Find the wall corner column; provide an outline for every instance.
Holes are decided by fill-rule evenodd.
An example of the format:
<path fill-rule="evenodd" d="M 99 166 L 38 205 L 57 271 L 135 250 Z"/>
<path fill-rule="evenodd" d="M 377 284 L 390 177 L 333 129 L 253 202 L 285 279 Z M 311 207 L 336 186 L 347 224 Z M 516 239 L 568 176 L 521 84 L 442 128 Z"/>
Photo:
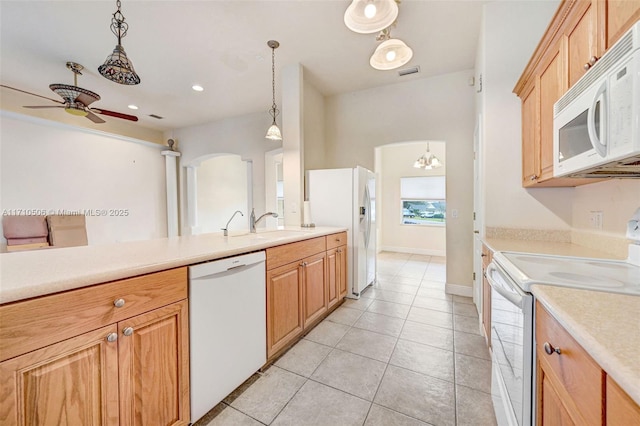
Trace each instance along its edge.
<path fill-rule="evenodd" d="M 160 153 L 165 157 L 166 177 L 166 192 L 167 214 L 167 235 L 169 238 L 179 236 L 178 217 L 178 187 L 177 164 L 177 158 L 181 156 L 181 153 L 173 150 L 164 150 Z"/>

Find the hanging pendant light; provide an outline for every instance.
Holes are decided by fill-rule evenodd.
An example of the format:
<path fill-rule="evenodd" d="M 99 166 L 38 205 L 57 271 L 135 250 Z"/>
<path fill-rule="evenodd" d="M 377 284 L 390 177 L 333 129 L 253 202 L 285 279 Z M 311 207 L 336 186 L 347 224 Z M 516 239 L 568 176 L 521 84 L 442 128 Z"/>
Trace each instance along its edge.
<path fill-rule="evenodd" d="M 98 68 L 99 73 L 104 77 L 119 84 L 130 85 L 135 85 L 140 83 L 140 77 L 136 74 L 132 63 L 128 58 L 124 49 L 121 44 L 121 39 L 126 35 L 129 25 L 125 22 L 125 18 L 121 12 L 121 1 L 116 0 L 117 10 L 113 15 L 110 28 L 113 33 L 117 38 L 117 44 L 112 53 L 107 58 L 103 65 Z"/>
<path fill-rule="evenodd" d="M 428 142 L 427 149 L 426 153 L 419 157 L 415 162 L 413 166 L 415 168 L 421 168 L 427 170 L 429 170 L 441 167 L 443 164 L 435 155 L 430 152 L 430 147 Z"/>
<path fill-rule="evenodd" d="M 344 17 L 345 25 L 352 31 L 365 34 L 380 31 L 390 26 L 396 19 L 398 15 L 398 5 L 396 0 L 353 0 L 345 12 Z"/>
<path fill-rule="evenodd" d="M 391 38 L 390 31 L 388 27 L 380 32 L 376 39 L 378 41 L 383 41 L 375 50 L 370 59 L 370 65 L 374 68 L 380 70 L 391 70 L 402 66 L 411 60 L 413 53 L 412 49 L 407 46 L 402 40 Z"/>
<path fill-rule="evenodd" d="M 279 113 L 275 100 L 275 49 L 279 47 L 279 42 L 274 40 L 270 40 L 267 44 L 272 50 L 272 106 L 269 112 L 273 119 L 272 125 L 269 128 L 265 137 L 271 140 L 282 140 L 282 135 L 280 130 L 276 122 L 276 117 Z"/>

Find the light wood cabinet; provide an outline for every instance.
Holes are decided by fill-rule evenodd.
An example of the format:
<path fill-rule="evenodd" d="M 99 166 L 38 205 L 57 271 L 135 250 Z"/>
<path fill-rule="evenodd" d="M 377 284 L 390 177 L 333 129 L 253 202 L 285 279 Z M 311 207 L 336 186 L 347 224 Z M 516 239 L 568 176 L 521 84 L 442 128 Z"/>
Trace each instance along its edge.
<path fill-rule="evenodd" d="M 81 335 L 25 354 L 0 363 L 0 417 L 2 425 L 56 425 L 60 424 L 96 426 L 101 425 L 119 426 L 118 369 L 118 341 L 108 342 L 106 336 L 117 335 L 117 326 L 111 325 Z"/>
<path fill-rule="evenodd" d="M 513 91 L 520 97 L 522 104 L 522 183 L 523 187 L 569 187 L 598 182 L 605 179 L 577 178 L 553 178 L 553 104 L 584 75 L 597 58 L 601 57 L 609 46 L 640 17 L 638 1 L 584 0 L 562 0 L 547 29 Z M 607 34 L 617 34 L 610 37 L 608 42 Z"/>
<path fill-rule="evenodd" d="M 598 38 L 598 34 L 602 32 L 601 26 L 601 22 L 598 18 L 599 9 L 598 4 L 602 0 L 584 0 L 576 2 L 569 12 L 570 16 L 567 17 L 562 41 L 565 45 L 565 54 L 566 72 L 568 79 L 568 84 L 563 93 L 585 74 L 586 70 L 590 68 L 592 58 L 599 58 L 602 54 L 604 49 L 600 44 Z"/>
<path fill-rule="evenodd" d="M 538 110 L 539 112 L 538 91 L 539 85 L 535 85 L 536 81 L 532 81 L 522 98 L 522 182 L 523 187 L 534 185 L 540 175 L 540 164 L 539 131 Z"/>
<path fill-rule="evenodd" d="M 286 347 L 302 333 L 304 324 L 303 311 L 303 304 L 302 271 L 299 263 L 295 262 L 267 271 L 267 286 L 266 290 L 267 300 L 266 308 L 267 314 L 267 358 L 271 358 L 282 349 Z"/>
<path fill-rule="evenodd" d="M 189 423 L 189 354 L 187 349 L 189 344 L 188 327 L 188 302 L 184 300 L 132 318 L 118 324 L 119 341 L 118 345 L 120 405 L 120 424 L 133 426 L 156 425 L 184 425 Z"/>
<path fill-rule="evenodd" d="M 347 293 L 347 232 L 331 235 L 326 237 L 327 251 L 327 277 L 328 309 L 332 309 L 337 304 L 344 299 Z"/>
<path fill-rule="evenodd" d="M 347 267 L 347 246 L 345 245 L 327 251 L 327 257 L 328 305 L 328 309 L 332 308 L 342 300 L 343 300 L 347 293 L 347 277 L 346 273 Z"/>
<path fill-rule="evenodd" d="M 185 267 L 172 270 L 80 289 L 0 306 L 0 336 L 8 338 L 12 343 L 3 342 L 1 347 L 0 378 L 3 384 L 0 393 L 0 417 L 3 425 L 185 425 L 189 424 L 189 368 L 187 296 L 187 272 Z"/>
<path fill-rule="evenodd" d="M 325 236 L 266 249 L 267 267 L 267 354 L 268 362 L 276 358 L 314 326 L 342 301 L 347 292 L 346 285 L 347 272 L 346 253 L 346 232 Z"/>
<path fill-rule="evenodd" d="M 616 425 L 640 425 L 640 406 L 633 401 L 619 386 L 614 380 L 607 376 L 606 381 L 606 424 L 611 426 Z"/>
<path fill-rule="evenodd" d="M 602 425 L 604 421 L 603 390 L 605 374 L 599 366 L 554 318 L 537 301 L 536 306 L 536 345 L 538 388 L 537 409 L 539 425 L 573 424 L 578 425 Z"/>
<path fill-rule="evenodd" d="M 483 245 L 482 250 L 482 325 L 488 347 L 491 347 L 491 289 L 486 274 L 486 270 L 489 264 L 492 260 L 492 251 L 485 245 Z"/>
<path fill-rule="evenodd" d="M 328 288 L 326 276 L 326 253 L 323 252 L 303 260 L 302 265 L 303 270 L 302 273 L 303 284 L 304 316 L 303 327 L 307 328 L 326 313 L 328 309 Z"/>
<path fill-rule="evenodd" d="M 640 3 L 636 0 L 608 0 L 606 1 L 600 0 L 602 4 L 600 8 L 606 10 L 599 13 L 603 16 L 606 16 L 606 48 L 610 47 L 636 22 L 640 19 Z"/>

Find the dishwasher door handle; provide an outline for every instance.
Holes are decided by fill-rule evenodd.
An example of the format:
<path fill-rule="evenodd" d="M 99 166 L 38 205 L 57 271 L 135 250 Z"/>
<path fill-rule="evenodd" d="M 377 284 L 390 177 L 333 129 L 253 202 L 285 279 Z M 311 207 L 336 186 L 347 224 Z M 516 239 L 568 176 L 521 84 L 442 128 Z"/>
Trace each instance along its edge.
<path fill-rule="evenodd" d="M 241 264 L 239 265 L 238 265 L 227 268 L 227 271 L 233 270 L 235 269 L 242 268 L 248 265 L 244 264 Z"/>

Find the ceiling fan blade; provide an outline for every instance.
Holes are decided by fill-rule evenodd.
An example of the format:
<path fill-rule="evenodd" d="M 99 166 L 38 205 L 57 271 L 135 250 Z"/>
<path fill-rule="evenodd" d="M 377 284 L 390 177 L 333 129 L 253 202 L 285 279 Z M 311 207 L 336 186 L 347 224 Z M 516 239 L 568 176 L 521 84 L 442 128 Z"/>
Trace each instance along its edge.
<path fill-rule="evenodd" d="M 65 105 L 65 102 L 44 96 L 29 92 L 23 90 L 8 86 L 4 85 L 0 85 L 0 87 L 6 88 L 9 89 L 27 94 L 45 99 L 61 104 Z"/>
<path fill-rule="evenodd" d="M 87 115 L 85 117 L 97 124 L 105 123 L 105 121 L 90 111 L 89 110 Z"/>
<path fill-rule="evenodd" d="M 95 108 L 91 110 L 96 113 L 127 120 L 134 121 L 134 122 L 138 121 L 138 117 L 131 115 L 121 113 L 102 109 L 97 109 Z"/>
<path fill-rule="evenodd" d="M 55 108 L 65 108 L 65 106 L 23 106 L 24 108 L 37 109 Z"/>

